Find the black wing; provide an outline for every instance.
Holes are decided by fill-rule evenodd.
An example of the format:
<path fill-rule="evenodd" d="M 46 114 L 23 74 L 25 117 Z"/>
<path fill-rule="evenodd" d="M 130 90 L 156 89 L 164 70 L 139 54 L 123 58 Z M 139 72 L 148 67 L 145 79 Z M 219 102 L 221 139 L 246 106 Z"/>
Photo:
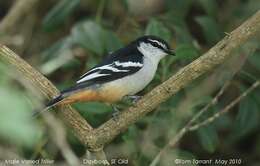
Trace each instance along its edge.
<path fill-rule="evenodd" d="M 73 91 L 81 89 L 94 84 L 100 84 L 108 82 L 125 77 L 126 76 L 131 75 L 135 73 L 140 70 L 143 66 L 143 57 L 141 53 L 132 45 L 131 44 L 126 47 L 120 49 L 111 54 L 107 57 L 98 65 L 89 70 L 88 72 L 81 76 L 76 85 L 72 87 L 61 92 L 63 94 Z"/>
<path fill-rule="evenodd" d="M 103 83 L 112 81 L 135 73 L 140 70 L 143 66 L 143 57 L 141 53 L 137 50 L 132 50 L 128 48 L 123 48 L 111 54 L 106 58 L 104 60 L 102 63 L 96 66 L 90 70 L 82 76 L 80 78 L 77 82 L 77 84 L 88 83 L 92 82 L 95 83 Z"/>

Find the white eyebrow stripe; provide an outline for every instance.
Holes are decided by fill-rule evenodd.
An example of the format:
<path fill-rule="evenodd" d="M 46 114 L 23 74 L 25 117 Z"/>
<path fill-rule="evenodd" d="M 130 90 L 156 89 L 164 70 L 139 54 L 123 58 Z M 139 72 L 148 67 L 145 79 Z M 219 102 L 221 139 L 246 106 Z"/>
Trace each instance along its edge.
<path fill-rule="evenodd" d="M 130 61 L 126 62 L 122 62 L 116 61 L 115 64 L 116 66 L 129 67 L 141 67 L 144 65 L 142 63 L 136 62 L 132 62 Z"/>
<path fill-rule="evenodd" d="M 95 73 L 94 73 L 84 77 L 76 82 L 77 83 L 79 83 L 89 80 L 99 77 L 107 75 L 111 75 L 109 74 L 101 74 L 97 72 Z"/>
<path fill-rule="evenodd" d="M 114 72 L 127 72 L 130 70 L 120 70 L 112 66 L 110 66 L 114 64 L 110 64 L 108 65 L 106 65 L 95 68 L 89 71 L 90 72 L 94 70 L 110 70 Z"/>
<path fill-rule="evenodd" d="M 156 40 L 148 39 L 150 41 L 155 42 L 159 45 L 163 47 L 165 49 L 166 49 L 166 45 Z"/>

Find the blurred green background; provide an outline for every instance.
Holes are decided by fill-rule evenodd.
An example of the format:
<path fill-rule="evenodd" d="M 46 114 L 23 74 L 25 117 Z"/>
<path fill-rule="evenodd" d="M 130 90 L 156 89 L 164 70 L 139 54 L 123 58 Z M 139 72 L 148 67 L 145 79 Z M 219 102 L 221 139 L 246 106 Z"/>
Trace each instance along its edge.
<path fill-rule="evenodd" d="M 254 13 L 260 9 L 260 0 L 141 0 L 58 0 L 41 1 L 27 13 L 19 23 L 4 33 L 0 33 L 0 43 L 7 45 L 29 63 L 40 71 L 48 78 L 61 90 L 71 85 L 86 71 L 95 65 L 110 52 L 122 47 L 136 38 L 145 34 L 150 34 L 159 36 L 166 40 L 176 51 L 176 57 L 161 61 L 154 81 L 140 94 L 144 94 L 167 79 L 181 68 L 200 56 Z M 254 40 L 235 51 L 234 55 L 228 62 L 197 80 L 161 105 L 154 111 L 130 127 L 104 149 L 108 158 L 121 158 L 128 159 L 130 165 L 149 165 L 156 155 L 176 134 L 196 112 L 209 103 L 226 81 L 231 79 L 231 84 L 221 97 L 218 103 L 199 119 L 200 122 L 226 106 L 258 79 L 260 75 L 260 52 L 259 41 Z M 193 132 L 186 134 L 180 141 L 177 147 L 167 151 L 158 165 L 174 165 L 174 158 L 189 159 L 242 159 L 242 165 L 260 165 L 260 87 L 236 105 L 228 114 L 223 115 L 212 123 Z M 0 62 L 0 151 L 7 149 L 26 159 L 48 158 L 54 160 L 58 163 L 63 163 L 64 159 L 54 141 L 50 139 L 51 135 L 46 124 L 41 118 L 35 119 L 30 118 L 31 111 L 40 105 L 41 99 L 37 95 L 37 90 L 33 89 L 23 80 L 22 76 L 16 75 L 14 71 L 4 64 Z M 72 106 L 96 128 L 111 117 L 112 108 L 100 103 L 77 103 Z M 67 127 L 67 139 L 72 149 L 79 158 L 85 156 L 85 148 Z M 10 10 L 15 1 L 0 0 L 0 22 Z M 122 110 L 130 105 L 123 102 L 119 104 Z M 1 153 L 0 159 L 7 157 Z"/>

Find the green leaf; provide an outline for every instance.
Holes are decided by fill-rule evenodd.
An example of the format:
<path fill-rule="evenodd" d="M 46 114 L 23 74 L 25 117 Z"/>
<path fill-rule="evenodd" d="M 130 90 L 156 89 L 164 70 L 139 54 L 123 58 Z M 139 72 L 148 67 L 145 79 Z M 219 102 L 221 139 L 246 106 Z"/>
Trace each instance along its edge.
<path fill-rule="evenodd" d="M 242 69 L 239 73 L 239 77 L 244 80 L 252 83 L 256 81 L 257 79 L 257 77 L 256 77 L 252 74 Z"/>
<path fill-rule="evenodd" d="M 102 103 L 96 102 L 87 102 L 85 103 L 77 103 L 73 104 L 78 111 L 80 112 L 82 116 L 88 120 L 93 127 L 97 127 L 103 123 L 104 123 L 105 119 L 106 121 L 108 117 L 107 116 L 111 117 L 112 112 L 112 108 L 109 106 Z"/>
<path fill-rule="evenodd" d="M 200 143 L 205 150 L 210 153 L 213 153 L 216 149 L 217 146 L 219 142 L 218 136 L 216 131 L 214 127 L 211 126 L 201 127 L 197 132 L 197 135 L 199 139 Z"/>
<path fill-rule="evenodd" d="M 239 106 L 239 111 L 237 115 L 236 120 L 234 124 L 234 131 L 235 135 L 240 136 L 242 136 L 250 132 L 254 129 L 259 125 L 259 118 L 260 120 L 259 109 L 257 103 L 250 95 L 243 100 L 241 102 Z"/>
<path fill-rule="evenodd" d="M 85 21 L 75 25 L 72 29 L 72 33 L 71 36 L 74 42 L 75 43 L 80 45 L 86 49 L 91 51 L 95 53 L 96 54 L 101 55 L 104 53 L 105 47 L 103 41 L 104 32 L 101 26 L 92 21 Z"/>
<path fill-rule="evenodd" d="M 222 115 L 221 114 L 221 118 L 216 118 L 212 123 L 217 130 L 226 130 L 227 128 L 231 128 L 233 124 L 233 120 L 232 117 L 231 117 L 226 114 Z M 215 113 L 220 110 L 220 108 L 216 108 L 215 106 L 215 110 L 214 113 Z"/>
<path fill-rule="evenodd" d="M 1 116 L 0 117 L 0 136 L 4 138 L 12 143 L 14 143 L 18 145 L 22 145 L 30 147 L 38 141 L 41 135 L 41 131 L 38 125 L 37 126 L 31 117 L 32 110 L 31 109 L 26 102 L 25 97 L 16 91 L 13 90 L 13 88 L 4 86 L 5 87 L 0 87 L 0 103 L 1 107 L 0 112 Z"/>
<path fill-rule="evenodd" d="M 184 95 L 184 91 L 181 91 L 171 97 L 161 105 L 164 106 L 168 109 L 172 108 L 176 108 L 181 102 L 183 99 Z"/>
<path fill-rule="evenodd" d="M 123 134 L 122 139 L 123 140 L 125 145 L 128 147 L 127 150 L 129 154 L 134 153 L 135 153 L 137 148 L 136 145 L 136 141 L 138 133 L 138 129 L 134 126 L 131 126 L 129 127 L 127 132 Z"/>
<path fill-rule="evenodd" d="M 61 39 L 53 44 L 48 48 L 46 49 L 41 53 L 43 61 L 47 61 L 55 57 L 59 56 L 60 53 L 58 53 L 62 50 L 66 49 L 70 46 L 70 42 L 69 42 L 68 38 L 65 38 Z"/>
<path fill-rule="evenodd" d="M 213 44 L 220 40 L 223 34 L 221 33 L 220 28 L 216 21 L 216 20 L 211 17 L 207 16 L 198 16 L 200 17 L 196 17 L 195 19 L 202 28 L 204 36 L 206 40 L 209 44 Z"/>
<path fill-rule="evenodd" d="M 44 74 L 48 74 L 65 65 L 71 67 L 79 66 L 78 65 L 77 61 L 73 60 L 71 49 L 73 45 L 79 45 L 83 47 L 83 48 L 92 52 L 99 55 L 102 55 L 109 52 L 114 51 L 119 48 L 123 45 L 119 39 L 114 32 L 105 29 L 99 25 L 92 21 L 84 21 L 77 24 L 73 27 L 70 35 L 59 41 L 49 48 L 45 50 L 42 54 L 47 61 L 41 66 L 41 70 Z M 96 65 L 97 57 L 90 56 L 88 60 L 88 64 L 94 61 Z M 74 63 L 71 66 L 71 62 L 76 62 Z"/>
<path fill-rule="evenodd" d="M 169 27 L 173 27 L 174 29 L 175 36 L 177 43 L 190 43 L 194 40 L 193 39 L 189 31 L 189 28 L 187 26 L 185 17 L 181 14 L 176 13 L 175 14 L 176 10 L 172 10 L 166 14 L 165 17 L 166 20 L 169 25 Z"/>
<path fill-rule="evenodd" d="M 187 25 L 174 25 L 174 28 L 176 36 L 176 40 L 178 43 L 182 43 L 185 44 L 183 43 L 190 44 L 193 40 L 193 39 L 189 31 L 186 26 Z"/>
<path fill-rule="evenodd" d="M 104 30 L 104 43 L 106 51 L 107 53 L 108 51 L 108 53 L 116 50 L 122 47 L 123 47 L 123 45 L 121 41 L 119 39 L 114 32 L 108 30 Z"/>
<path fill-rule="evenodd" d="M 131 125 L 133 126 L 130 126 L 125 134 L 123 134 L 122 138 L 125 142 L 129 141 L 134 140 L 138 137 L 138 129 L 135 125 Z"/>
<path fill-rule="evenodd" d="M 216 17 L 218 12 L 218 6 L 216 0 L 199 0 L 200 3 L 204 9 L 207 13 L 209 15 L 212 17 Z"/>
<path fill-rule="evenodd" d="M 45 17 L 43 21 L 43 28 L 47 31 L 51 31 L 55 30 L 58 26 L 62 24 L 65 20 L 74 10 L 79 5 L 80 1 L 81 0 L 62 0 L 57 3 Z"/>
<path fill-rule="evenodd" d="M 246 1 L 246 3 L 241 3 L 244 5 L 238 5 L 233 12 L 233 15 L 238 18 L 238 19 L 243 20 L 249 17 L 258 11 L 260 7 L 260 1 L 253 0 L 250 0 Z"/>
<path fill-rule="evenodd" d="M 104 104 L 97 102 L 88 102 L 86 103 L 81 103 L 75 104 L 76 107 L 80 112 L 85 113 L 87 112 L 93 114 L 101 114 L 109 112 L 111 112 L 111 108 L 108 106 Z"/>
<path fill-rule="evenodd" d="M 74 69 L 75 71 L 75 69 L 80 67 L 81 61 L 78 59 L 74 59 L 76 58 L 68 60 L 66 63 L 63 63 L 65 64 L 60 67 L 65 70 L 72 71 Z"/>
<path fill-rule="evenodd" d="M 169 8 L 172 13 L 174 17 L 180 17 L 184 18 L 188 13 L 190 8 L 191 7 L 193 2 L 195 1 L 191 0 L 165 0 L 166 2 L 166 7 Z"/>
<path fill-rule="evenodd" d="M 204 95 L 206 96 L 203 96 L 199 98 L 193 100 L 191 104 L 190 102 L 190 106 L 194 113 L 195 112 L 197 113 L 198 112 L 210 102 L 212 101 L 212 97 L 210 96 Z M 201 118 L 203 117 L 205 119 L 204 117 L 206 117 L 206 118 L 210 116 L 215 110 L 215 109 L 216 108 L 212 107 L 210 108 L 209 108 L 207 112 L 204 113 L 201 117 Z M 189 93 L 189 89 L 185 89 L 186 92 Z"/>
<path fill-rule="evenodd" d="M 177 46 L 176 51 L 176 55 L 178 59 L 192 60 L 197 57 L 199 56 L 199 52 L 198 51 L 193 45 L 187 44 L 181 44 Z"/>
<path fill-rule="evenodd" d="M 107 30 L 96 23 L 92 21 L 86 21 L 79 23 L 73 27 L 71 37 L 75 44 L 79 44 L 80 45 L 86 49 L 91 51 L 95 53 L 96 54 L 101 55 L 105 53 L 106 52 L 110 52 L 122 47 L 122 43 L 121 42 L 114 32 Z"/>
<path fill-rule="evenodd" d="M 52 46 L 51 47 L 46 49 L 42 54 L 43 55 L 43 59 L 45 62 L 40 67 L 40 71 L 45 74 L 49 74 L 62 67 L 70 62 L 73 62 L 72 58 L 73 58 L 71 50 L 72 43 L 69 37 L 67 37 L 57 42 Z"/>
<path fill-rule="evenodd" d="M 254 54 L 248 57 L 250 58 L 248 58 L 250 63 L 251 64 L 257 69 L 260 71 L 260 52 L 254 52 L 256 53 L 252 53 Z"/>
<path fill-rule="evenodd" d="M 260 111 L 260 97 L 259 99 L 260 91 L 260 87 L 256 88 L 252 93 L 251 91 L 251 95 L 250 95 L 255 102 L 256 102 L 258 109 L 259 113 Z"/>
<path fill-rule="evenodd" d="M 149 35 L 153 35 L 158 36 L 169 42 L 171 37 L 171 33 L 169 29 L 165 27 L 162 23 L 155 19 L 151 19 L 149 22 L 147 28 L 146 26 L 145 34 Z"/>

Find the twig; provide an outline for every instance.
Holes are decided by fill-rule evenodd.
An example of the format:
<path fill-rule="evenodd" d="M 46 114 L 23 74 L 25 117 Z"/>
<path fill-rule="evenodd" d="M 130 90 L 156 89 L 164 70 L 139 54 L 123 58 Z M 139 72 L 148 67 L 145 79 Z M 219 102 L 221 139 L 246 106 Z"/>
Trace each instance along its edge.
<path fill-rule="evenodd" d="M 251 92 L 255 89 L 260 85 L 260 81 L 256 81 L 252 86 L 245 91 L 238 97 L 229 104 L 224 108 L 220 111 L 209 118 L 199 123 L 198 123 L 195 125 L 189 127 L 189 131 L 193 131 L 212 122 L 222 115 L 223 114 L 224 114 L 231 110 L 232 106 L 233 107 L 249 94 Z"/>
<path fill-rule="evenodd" d="M 119 114 L 117 122 L 111 119 L 103 124 L 98 128 L 94 130 L 94 132 L 96 139 L 96 146 L 100 146 L 106 144 L 112 140 L 116 136 L 121 132 L 128 128 L 128 126 L 134 123 L 150 112 L 155 108 L 161 103 L 165 101 L 171 96 L 175 94 L 180 90 L 205 73 L 210 71 L 216 67 L 217 65 L 221 64 L 232 55 L 232 52 L 258 33 L 260 29 L 260 10 L 256 14 L 246 21 L 244 23 L 218 43 L 206 53 L 199 58 L 183 68 L 173 76 L 166 81 L 155 88 L 150 92 L 143 97 L 135 106 L 128 109 Z"/>
<path fill-rule="evenodd" d="M 161 157 L 166 151 L 168 148 L 173 147 L 174 147 L 183 136 L 185 134 L 189 131 L 190 131 L 190 127 L 191 127 L 193 123 L 197 121 L 201 115 L 205 113 L 209 108 L 213 106 L 218 102 L 219 98 L 224 92 L 230 84 L 231 80 L 236 73 L 241 69 L 247 58 L 250 55 L 255 51 L 256 47 L 257 46 L 248 45 L 249 49 L 245 50 L 247 51 L 240 56 L 239 55 L 239 60 L 234 58 L 227 62 L 227 64 L 225 64 L 219 67 L 220 68 L 222 68 L 227 65 L 230 67 L 228 67 L 229 75 L 230 75 L 229 80 L 227 80 L 220 90 L 213 99 L 194 116 L 193 117 L 169 142 L 164 148 L 160 150 L 160 151 L 153 160 L 150 165 L 151 166 L 156 166 L 159 161 Z M 207 78 L 207 82 L 211 82 L 212 77 L 224 77 L 221 75 L 226 75 L 224 74 L 223 73 L 223 68 L 220 72 L 219 69 L 217 71 L 222 73 L 217 74 L 215 73 L 210 76 L 208 80 Z"/>
<path fill-rule="evenodd" d="M 194 116 L 193 117 L 177 134 L 174 138 L 170 140 L 168 144 L 162 149 L 160 151 L 153 160 L 150 165 L 151 166 L 156 166 L 160 159 L 163 154 L 164 153 L 165 153 L 168 148 L 173 147 L 174 147 L 181 138 L 189 131 L 189 127 L 204 113 L 212 106 L 217 103 L 218 100 L 220 96 L 224 93 L 225 89 L 229 86 L 230 82 L 228 81 L 227 81 L 218 93 L 211 101 L 210 103 L 209 103 L 204 107 Z"/>
<path fill-rule="evenodd" d="M 36 88 L 43 94 L 48 98 L 51 98 L 58 95 L 59 91 L 54 86 L 51 82 L 27 63 L 12 51 L 6 47 L 2 45 L 0 45 L 0 58 L 4 61 L 6 62 L 18 72 L 20 76 L 24 77 L 30 84 Z M 64 118 L 73 128 L 75 133 L 81 141 L 83 143 L 87 146 L 90 139 L 91 139 L 89 134 L 92 129 L 92 128 L 80 115 L 80 114 L 69 106 L 65 106 L 60 109 L 62 114 L 63 114 Z"/>
<path fill-rule="evenodd" d="M 235 106 L 238 103 L 251 92 L 255 89 L 260 85 L 260 81 L 256 81 L 252 86 L 245 91 L 228 105 L 219 112 L 217 113 L 205 120 L 204 121 L 192 126 L 192 122 L 193 123 L 204 113 L 209 109 L 207 108 L 209 108 L 217 103 L 218 99 L 223 93 L 230 83 L 229 84 L 229 80 L 221 89 L 219 92 L 209 104 L 208 104 L 191 119 L 177 134 L 162 150 L 158 153 L 151 163 L 150 166 L 156 166 L 158 163 L 161 157 L 166 151 L 168 148 L 176 146 L 177 142 L 181 139 L 183 135 L 190 131 L 194 131 L 201 127 L 206 125 L 212 122 L 223 114 L 226 113 L 231 110 L 231 108 Z"/>
<path fill-rule="evenodd" d="M 227 81 L 215 97 L 204 107 L 192 118 L 186 126 L 189 127 L 190 127 L 192 123 L 193 123 L 197 120 L 198 120 L 199 117 L 207 111 L 208 111 L 209 108 L 214 105 L 218 102 L 219 98 L 224 92 L 229 85 L 230 85 L 230 81 Z"/>
<path fill-rule="evenodd" d="M 165 82 L 155 88 L 141 99 L 136 105 L 119 114 L 117 121 L 110 119 L 98 128 L 94 129 L 75 111 L 69 106 L 67 106 L 60 110 L 67 122 L 73 127 L 74 131 L 83 144 L 91 148 L 89 150 L 102 149 L 104 145 L 111 141 L 121 132 L 128 128 L 128 126 L 140 119 L 170 97 L 178 92 L 183 88 L 202 75 L 210 71 L 220 64 L 221 64 L 232 55 L 232 52 L 250 39 L 258 34 L 260 30 L 260 10 L 256 14 L 242 24 L 242 25 L 232 32 L 202 56 L 185 67 Z M 6 47 L 0 45 L 0 58 L 1 58 L 10 64 L 24 77 L 33 85 L 49 98 L 56 96 L 59 92 L 53 85 L 53 84 L 18 56 Z"/>

